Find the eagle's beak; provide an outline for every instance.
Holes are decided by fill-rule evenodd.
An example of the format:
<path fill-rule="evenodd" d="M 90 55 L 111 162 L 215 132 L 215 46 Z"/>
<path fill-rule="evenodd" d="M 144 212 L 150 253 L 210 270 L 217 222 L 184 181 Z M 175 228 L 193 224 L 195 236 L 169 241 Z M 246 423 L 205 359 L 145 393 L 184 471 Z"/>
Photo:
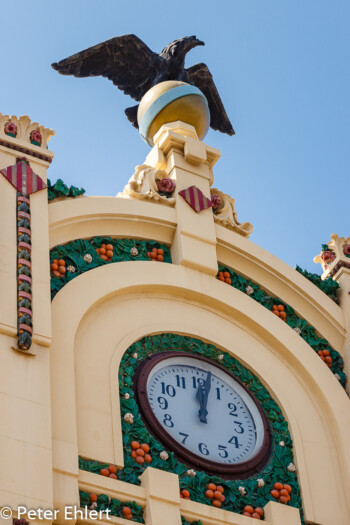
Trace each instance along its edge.
<path fill-rule="evenodd" d="M 187 45 L 187 49 L 189 50 L 194 48 L 195 47 L 203 45 L 205 45 L 205 43 L 203 41 L 199 40 L 194 36 L 192 36 L 188 41 Z"/>

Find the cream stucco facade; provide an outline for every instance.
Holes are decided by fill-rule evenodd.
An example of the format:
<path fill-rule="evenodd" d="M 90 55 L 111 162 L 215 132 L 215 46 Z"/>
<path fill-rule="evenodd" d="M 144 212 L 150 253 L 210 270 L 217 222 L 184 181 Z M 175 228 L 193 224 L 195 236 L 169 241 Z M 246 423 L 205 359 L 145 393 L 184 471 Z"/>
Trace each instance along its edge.
<path fill-rule="evenodd" d="M 146 525 L 181 525 L 181 514 L 189 521 L 201 520 L 203 524 L 254 525 L 252 518 L 180 498 L 177 475 L 147 467 L 138 486 L 79 470 L 77 458 L 81 456 L 123 467 L 122 433 L 117 379 L 121 358 L 130 345 L 144 336 L 164 332 L 172 332 L 199 338 L 233 355 L 258 376 L 282 409 L 294 441 L 294 454 L 306 523 L 322 525 L 350 525 L 350 400 L 340 383 L 306 342 L 286 324 L 246 294 L 215 279 L 219 262 L 257 283 L 266 291 L 287 303 L 339 352 L 345 357 L 345 368 L 349 371 L 348 345 L 350 314 L 348 294 L 350 275 L 343 270 L 339 305 L 290 267 L 249 240 L 250 225 L 237 223 L 233 201 L 228 201 L 225 217 L 215 216 L 210 208 L 196 214 L 177 192 L 195 184 L 208 198 L 213 181 L 213 167 L 221 153 L 198 140 L 194 128 L 179 122 L 163 127 L 154 138 L 155 145 L 144 163 L 149 171 L 140 175 L 118 197 L 82 197 L 47 202 L 47 190 L 31 195 L 33 329 L 33 343 L 29 353 L 16 351 L 17 321 L 16 288 L 16 191 L 4 178 L 0 177 L 1 251 L 0 284 L 1 417 L 0 432 L 0 506 L 61 509 L 55 522 L 65 523 L 63 507 L 69 504 L 79 506 L 79 490 L 109 495 L 123 501 L 135 501 L 144 508 Z M 49 249 L 79 239 L 88 239 L 95 236 L 118 238 L 152 239 L 170 246 L 172 264 L 151 264 L 146 261 L 123 262 L 102 266 L 79 276 L 64 286 L 50 303 Z M 19 153 L 4 143 L 16 144 L 28 150 L 26 156 L 35 172 L 45 180 L 49 161 L 30 155 L 41 151 L 50 159 L 53 155 L 49 150 L 3 135 L 0 129 L 0 169 L 14 164 Z M 298 509 L 270 501 L 265 508 L 265 522 L 270 525 L 296 525 L 301 524 Z M 154 185 L 155 171 L 176 181 L 176 191 L 170 204 L 158 198 Z M 127 519 L 112 517 L 112 524 L 127 524 Z"/>

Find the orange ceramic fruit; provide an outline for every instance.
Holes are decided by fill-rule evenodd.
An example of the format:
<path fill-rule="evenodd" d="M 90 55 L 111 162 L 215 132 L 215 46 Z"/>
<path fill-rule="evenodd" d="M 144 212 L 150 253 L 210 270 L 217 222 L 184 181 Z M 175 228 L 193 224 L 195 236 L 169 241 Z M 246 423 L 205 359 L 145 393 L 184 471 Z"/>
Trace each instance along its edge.
<path fill-rule="evenodd" d="M 207 491 L 206 489 L 205 496 L 209 499 L 213 499 L 214 495 L 214 494 L 213 490 L 209 489 Z"/>

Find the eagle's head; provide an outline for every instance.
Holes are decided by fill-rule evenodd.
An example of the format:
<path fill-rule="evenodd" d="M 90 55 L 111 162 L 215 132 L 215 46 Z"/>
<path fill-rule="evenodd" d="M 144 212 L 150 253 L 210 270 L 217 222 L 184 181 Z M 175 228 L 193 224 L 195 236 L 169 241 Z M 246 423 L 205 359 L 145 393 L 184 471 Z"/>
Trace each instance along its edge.
<path fill-rule="evenodd" d="M 160 54 L 160 55 L 168 58 L 172 57 L 176 58 L 180 56 L 183 57 L 193 48 L 200 45 L 205 45 L 204 42 L 197 39 L 196 36 L 191 36 L 187 37 L 184 37 L 176 40 L 171 43 L 164 48 Z"/>

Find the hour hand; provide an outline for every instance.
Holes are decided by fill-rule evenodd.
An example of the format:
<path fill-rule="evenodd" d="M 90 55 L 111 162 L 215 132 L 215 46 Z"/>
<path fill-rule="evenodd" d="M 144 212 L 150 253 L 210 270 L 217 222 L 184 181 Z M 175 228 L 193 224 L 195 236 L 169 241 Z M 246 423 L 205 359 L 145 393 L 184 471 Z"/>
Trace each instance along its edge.
<path fill-rule="evenodd" d="M 207 423 L 207 419 L 208 411 L 206 410 L 208 399 L 209 392 L 211 387 L 211 372 L 208 372 L 208 374 L 205 382 L 204 385 L 199 385 L 196 396 L 197 399 L 200 403 L 199 418 L 201 423 Z"/>
<path fill-rule="evenodd" d="M 207 411 L 204 405 L 204 399 L 205 395 L 204 393 L 203 386 L 199 383 L 196 395 L 196 399 L 198 400 L 200 404 L 200 408 L 198 414 L 199 414 L 199 418 L 202 423 L 207 423 Z"/>

